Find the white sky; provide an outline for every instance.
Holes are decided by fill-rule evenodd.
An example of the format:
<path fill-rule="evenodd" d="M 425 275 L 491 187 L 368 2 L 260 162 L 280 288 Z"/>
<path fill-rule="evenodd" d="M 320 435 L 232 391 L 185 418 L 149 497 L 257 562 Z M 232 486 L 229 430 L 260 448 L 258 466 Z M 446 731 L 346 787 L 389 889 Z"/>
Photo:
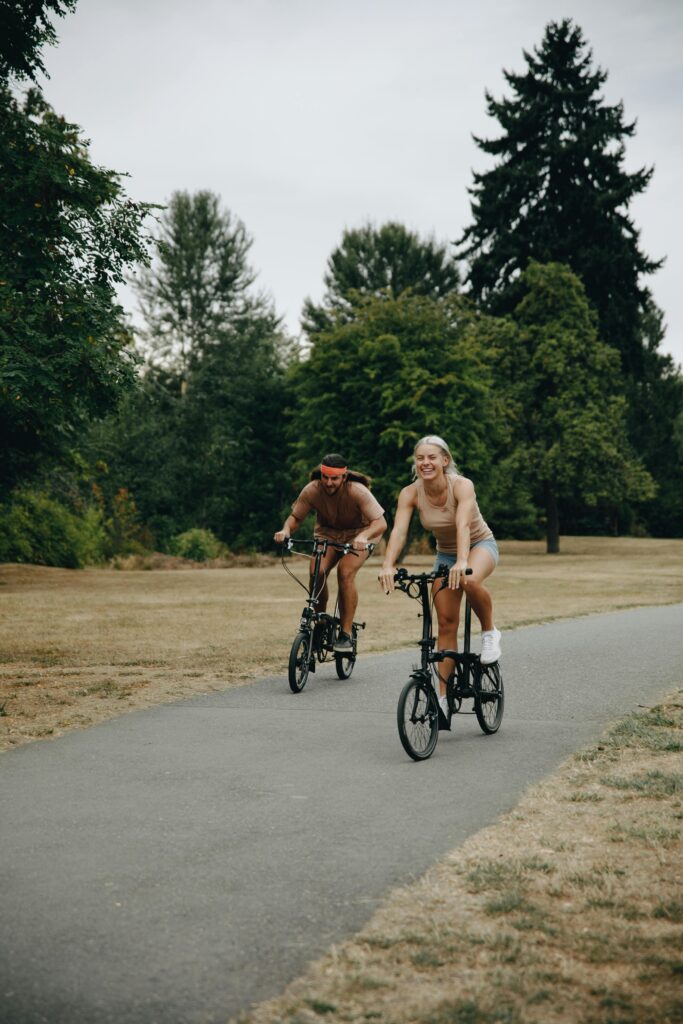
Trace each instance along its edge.
<path fill-rule="evenodd" d="M 656 166 L 650 188 L 630 207 L 647 255 L 668 258 L 664 268 L 648 281 L 669 328 L 663 348 L 683 364 L 683 289 L 678 281 L 683 250 L 683 132 L 679 98 L 683 95 L 683 3 L 673 0 L 475 0 L 195 0 L 81 0 L 75 13 L 57 22 L 60 45 L 43 52 L 50 79 L 45 92 L 59 113 L 82 126 L 96 162 L 131 175 L 126 188 L 135 199 L 164 203 L 174 190 L 211 189 L 245 224 L 254 241 L 250 260 L 292 334 L 298 333 L 302 300 L 322 297 L 324 264 L 346 228 L 393 219 L 443 242 L 456 239 L 471 220 L 468 194 L 473 172 L 491 165 L 472 140 L 472 133 L 490 137 L 498 134 L 498 124 L 486 118 L 484 91 L 507 95 L 501 69 L 524 70 L 523 50 L 539 45 L 547 21 L 573 17 L 593 48 L 594 61 L 610 74 L 604 91 L 608 102 L 624 101 L 627 120 L 638 119 L 638 133 L 627 149 L 627 167 Z M 131 311 L 134 303 L 129 293 L 122 298 Z"/>

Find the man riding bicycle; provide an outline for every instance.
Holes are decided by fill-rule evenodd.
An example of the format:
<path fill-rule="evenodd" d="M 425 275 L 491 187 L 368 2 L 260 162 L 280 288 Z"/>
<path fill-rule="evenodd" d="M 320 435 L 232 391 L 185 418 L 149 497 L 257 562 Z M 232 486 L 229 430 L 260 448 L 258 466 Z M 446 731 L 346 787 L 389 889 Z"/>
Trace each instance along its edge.
<path fill-rule="evenodd" d="M 315 537 L 325 538 L 341 543 L 350 543 L 354 553 L 344 554 L 331 548 L 326 552 L 322 565 L 325 582 L 315 607 L 319 613 L 326 610 L 328 598 L 327 575 L 337 565 L 340 621 L 340 636 L 333 646 L 336 654 L 350 654 L 353 650 L 351 635 L 358 599 L 355 578 L 357 572 L 369 555 L 368 545 L 380 539 L 387 527 L 383 509 L 369 490 L 370 479 L 363 474 L 348 470 L 348 461 L 338 454 L 329 454 L 324 457 L 319 467 L 312 471 L 309 482 L 303 489 L 292 506 L 292 511 L 281 528 L 274 536 L 276 542 L 283 543 L 296 531 L 311 511 L 316 513 Z M 311 574 L 315 563 L 311 560 Z"/>

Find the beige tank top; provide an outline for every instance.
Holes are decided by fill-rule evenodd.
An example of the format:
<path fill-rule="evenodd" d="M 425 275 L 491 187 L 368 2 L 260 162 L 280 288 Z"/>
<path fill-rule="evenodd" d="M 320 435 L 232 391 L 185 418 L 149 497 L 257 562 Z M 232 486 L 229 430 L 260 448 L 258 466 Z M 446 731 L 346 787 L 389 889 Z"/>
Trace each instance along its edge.
<path fill-rule="evenodd" d="M 442 506 L 432 505 L 425 492 L 423 481 L 419 479 L 416 482 L 418 511 L 421 524 L 434 535 L 437 543 L 437 551 L 446 554 L 456 555 L 456 527 L 455 520 L 457 504 L 453 489 L 453 484 L 456 478 L 451 475 L 447 476 L 448 485 L 446 503 Z M 475 498 L 475 505 L 470 523 L 470 545 L 493 537 L 493 533 L 483 518 Z"/>

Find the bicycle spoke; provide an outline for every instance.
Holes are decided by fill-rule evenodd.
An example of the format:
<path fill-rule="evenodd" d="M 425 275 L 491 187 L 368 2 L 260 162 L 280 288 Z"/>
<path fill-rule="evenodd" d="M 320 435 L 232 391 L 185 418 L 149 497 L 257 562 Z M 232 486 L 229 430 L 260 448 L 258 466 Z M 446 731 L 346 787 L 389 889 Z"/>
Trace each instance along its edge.
<path fill-rule="evenodd" d="M 430 757 L 438 739 L 438 711 L 433 688 L 421 680 L 410 680 L 404 687 L 399 699 L 397 713 L 399 735 L 404 749 L 415 760 L 421 760 Z"/>
<path fill-rule="evenodd" d="M 504 708 L 504 690 L 502 676 L 499 663 L 497 662 L 492 664 L 478 667 L 478 677 L 475 687 L 475 712 L 482 731 L 487 734 L 494 734 L 499 728 L 502 720 Z"/>

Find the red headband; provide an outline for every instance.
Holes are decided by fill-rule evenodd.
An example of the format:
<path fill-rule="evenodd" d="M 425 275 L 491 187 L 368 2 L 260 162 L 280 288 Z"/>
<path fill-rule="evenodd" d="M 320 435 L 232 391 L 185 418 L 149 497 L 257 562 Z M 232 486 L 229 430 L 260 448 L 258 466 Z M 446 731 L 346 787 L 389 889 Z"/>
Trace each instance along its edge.
<path fill-rule="evenodd" d="M 338 477 L 344 475 L 347 471 L 347 467 L 332 467 L 321 464 L 320 469 L 322 474 L 329 477 Z"/>

